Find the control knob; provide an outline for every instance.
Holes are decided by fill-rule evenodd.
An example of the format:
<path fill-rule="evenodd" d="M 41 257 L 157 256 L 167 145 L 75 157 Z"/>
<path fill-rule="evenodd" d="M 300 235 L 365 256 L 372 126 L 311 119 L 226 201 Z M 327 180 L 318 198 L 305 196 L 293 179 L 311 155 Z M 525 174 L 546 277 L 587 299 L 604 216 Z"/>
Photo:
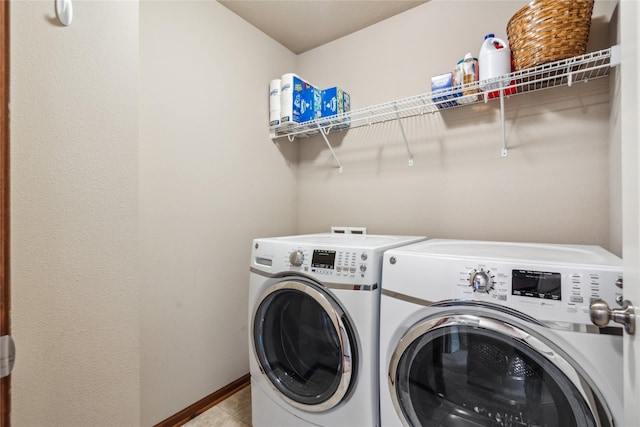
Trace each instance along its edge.
<path fill-rule="evenodd" d="M 482 269 L 478 270 L 473 270 L 471 274 L 470 279 L 471 287 L 476 291 L 488 293 L 493 289 L 494 282 L 492 280 L 492 276 L 490 276 L 490 271 L 485 271 Z"/>
<path fill-rule="evenodd" d="M 295 250 L 290 253 L 289 258 L 291 265 L 298 267 L 302 265 L 304 260 L 304 253 L 300 250 Z"/>

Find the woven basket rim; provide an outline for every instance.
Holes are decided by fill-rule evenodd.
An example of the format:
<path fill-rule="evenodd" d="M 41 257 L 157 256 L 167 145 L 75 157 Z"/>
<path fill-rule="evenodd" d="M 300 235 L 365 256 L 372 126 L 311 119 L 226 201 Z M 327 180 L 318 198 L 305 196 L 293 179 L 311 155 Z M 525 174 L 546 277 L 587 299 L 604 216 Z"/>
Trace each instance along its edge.
<path fill-rule="evenodd" d="M 562 0 L 532 0 L 522 7 L 512 16 L 508 22 L 507 27 L 511 25 L 514 20 L 521 18 L 521 15 L 524 15 L 531 10 L 535 8 L 543 8 L 548 7 L 551 5 L 561 5 L 564 7 L 569 8 L 578 4 L 590 4 L 590 8 L 592 9 L 595 0 L 568 0 L 570 1 Z"/>
<path fill-rule="evenodd" d="M 594 0 L 531 0 L 528 4 L 519 9 L 507 23 L 507 34 L 514 64 L 516 70 L 528 68 L 552 61 L 578 55 L 585 53 L 591 22 Z"/>

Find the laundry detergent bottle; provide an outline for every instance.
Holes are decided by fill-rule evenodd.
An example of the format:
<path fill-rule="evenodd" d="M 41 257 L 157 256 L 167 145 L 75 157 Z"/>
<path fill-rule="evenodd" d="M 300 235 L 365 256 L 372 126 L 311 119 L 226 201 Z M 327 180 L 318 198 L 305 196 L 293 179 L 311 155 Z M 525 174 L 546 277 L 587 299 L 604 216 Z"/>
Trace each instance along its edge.
<path fill-rule="evenodd" d="M 511 52 L 506 42 L 502 39 L 496 38 L 494 34 L 487 34 L 481 47 L 478 61 L 480 86 L 486 90 L 491 89 L 496 89 L 500 87 L 500 82 L 495 82 L 487 83 L 486 80 L 493 79 L 511 73 Z"/>

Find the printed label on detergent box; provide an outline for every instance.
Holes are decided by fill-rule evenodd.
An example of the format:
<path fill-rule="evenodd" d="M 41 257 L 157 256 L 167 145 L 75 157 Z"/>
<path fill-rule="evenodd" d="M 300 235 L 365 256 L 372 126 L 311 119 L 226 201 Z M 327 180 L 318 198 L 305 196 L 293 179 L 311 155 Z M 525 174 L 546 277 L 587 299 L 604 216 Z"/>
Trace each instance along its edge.
<path fill-rule="evenodd" d="M 330 117 L 345 113 L 350 111 L 350 95 L 346 92 L 338 87 L 331 87 L 322 91 L 322 117 Z M 338 128 L 348 127 L 347 119 L 340 119 L 346 122 L 339 124 Z"/>
<path fill-rule="evenodd" d="M 431 78 L 431 88 L 433 97 L 432 100 L 436 103 L 438 108 L 441 109 L 453 107 L 459 104 L 453 99 L 462 95 L 459 93 L 453 93 L 454 86 L 453 73 L 449 72 L 449 73 L 442 74 Z"/>
<path fill-rule="evenodd" d="M 282 81 L 281 98 L 282 103 L 281 110 L 281 121 L 282 125 L 302 122 L 303 97 L 302 95 L 303 91 L 312 87 L 312 85 L 304 80 L 294 75 L 291 81 Z"/>
<path fill-rule="evenodd" d="M 301 91 L 301 109 L 300 122 L 304 122 L 312 120 L 319 118 L 321 113 L 321 91 L 317 88 L 312 86 L 308 88 Z"/>
<path fill-rule="evenodd" d="M 336 115 L 342 113 L 344 108 L 343 96 L 343 92 L 340 88 L 336 87 L 325 89 L 322 92 L 322 117 L 327 117 Z"/>
<path fill-rule="evenodd" d="M 348 93 L 338 87 L 333 87 L 322 90 L 322 117 L 328 117 L 334 115 L 341 114 L 350 111 L 350 97 Z"/>

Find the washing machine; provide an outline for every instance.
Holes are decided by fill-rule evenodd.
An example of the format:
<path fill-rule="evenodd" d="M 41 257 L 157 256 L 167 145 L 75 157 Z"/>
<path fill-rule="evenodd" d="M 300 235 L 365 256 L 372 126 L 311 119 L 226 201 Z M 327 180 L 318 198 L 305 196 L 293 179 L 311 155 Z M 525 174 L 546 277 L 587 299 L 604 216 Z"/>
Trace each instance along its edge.
<path fill-rule="evenodd" d="M 425 237 L 373 235 L 366 234 L 366 230 L 334 228 L 331 233 L 257 239 L 253 241 L 250 270 L 249 319 L 250 368 L 252 392 L 252 422 L 255 427 L 315 426 L 379 426 L 378 340 L 381 268 L 384 250 L 419 241 Z"/>
<path fill-rule="evenodd" d="M 597 246 L 468 241 L 435 239 L 385 252 L 384 256 L 381 304 L 380 349 L 381 426 L 430 426 L 581 427 L 622 425 L 622 327 L 612 326 L 597 328 L 590 320 L 590 303 L 601 299 L 616 308 L 622 299 L 622 263 L 619 258 Z"/>

